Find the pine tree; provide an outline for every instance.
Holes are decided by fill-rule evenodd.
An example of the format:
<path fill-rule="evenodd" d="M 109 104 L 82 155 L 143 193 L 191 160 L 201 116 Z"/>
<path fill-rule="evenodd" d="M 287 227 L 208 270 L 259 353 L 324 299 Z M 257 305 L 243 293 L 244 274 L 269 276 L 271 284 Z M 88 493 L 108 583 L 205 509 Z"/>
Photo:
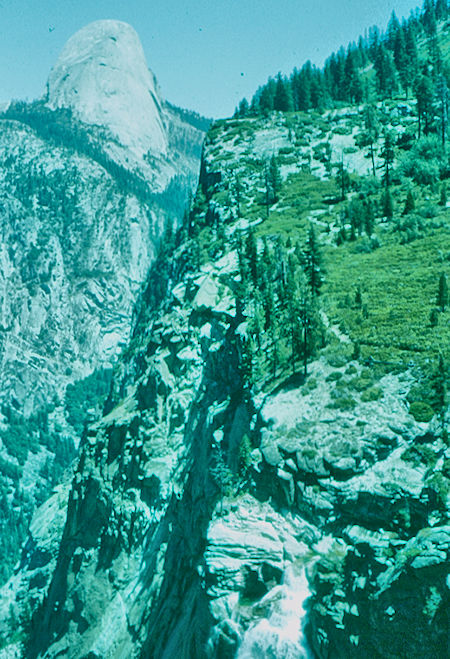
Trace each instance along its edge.
<path fill-rule="evenodd" d="M 303 288 L 300 292 L 298 308 L 299 314 L 299 322 L 301 327 L 302 341 L 303 367 L 303 373 L 306 378 L 307 375 L 308 358 L 313 355 L 315 350 L 317 339 L 321 331 L 321 322 L 315 301 L 311 294 L 307 288 Z"/>
<path fill-rule="evenodd" d="M 360 236 L 363 230 L 365 214 L 365 210 L 361 201 L 357 199 L 352 199 L 349 205 L 348 210 L 348 216 L 350 220 L 352 231 L 353 240 L 356 239 L 356 231 Z"/>
<path fill-rule="evenodd" d="M 361 286 L 362 285 L 358 284 L 355 294 L 355 304 L 358 309 L 361 309 L 362 307 L 362 293 Z"/>
<path fill-rule="evenodd" d="M 257 286 L 258 282 L 258 260 L 257 245 L 255 236 L 254 232 L 251 228 L 248 232 L 246 239 L 245 251 L 249 269 L 252 282 L 255 287 Z"/>
<path fill-rule="evenodd" d="M 320 248 L 318 244 L 314 228 L 312 224 L 310 224 L 305 250 L 305 273 L 311 292 L 313 298 L 320 294 L 320 288 L 323 284 L 323 280 L 321 266 L 322 260 Z"/>
<path fill-rule="evenodd" d="M 242 186 L 239 174 L 235 171 L 234 180 L 234 185 L 235 199 L 237 215 L 239 217 L 241 217 L 241 198 Z"/>
<path fill-rule="evenodd" d="M 253 338 L 249 336 L 250 337 L 242 337 L 239 343 L 240 351 L 239 371 L 241 376 L 243 388 L 250 390 L 253 385 L 254 381 L 253 357 L 255 353 L 255 347 Z"/>
<path fill-rule="evenodd" d="M 273 287 L 270 283 L 266 288 L 264 292 L 263 299 L 264 321 L 264 330 L 267 332 L 275 327 L 276 319 L 276 312 L 274 294 Z"/>
<path fill-rule="evenodd" d="M 383 195 L 382 202 L 382 208 L 383 216 L 387 219 L 392 219 L 394 212 L 394 204 L 392 196 L 389 188 L 386 188 Z"/>
<path fill-rule="evenodd" d="M 284 299 L 286 285 L 287 283 L 288 257 L 286 249 L 280 238 L 278 238 L 275 243 L 274 264 L 274 271 L 273 273 L 277 288 L 276 292 L 280 300 Z"/>
<path fill-rule="evenodd" d="M 300 286 L 304 286 L 303 277 L 300 277 L 292 254 L 289 260 L 284 304 L 286 316 L 286 330 L 288 333 L 291 346 L 291 360 L 292 372 L 294 375 L 296 368 L 296 360 L 300 351 L 301 339 L 301 332 L 300 313 L 298 304 L 299 302 L 299 290 Z"/>
<path fill-rule="evenodd" d="M 434 397 L 433 406 L 440 415 L 442 423 L 444 423 L 447 401 L 447 369 L 442 352 L 439 355 L 437 368 L 431 380 Z"/>
<path fill-rule="evenodd" d="M 390 50 L 394 50 L 397 37 L 400 30 L 400 24 L 398 19 L 394 11 L 393 11 L 390 18 L 387 29 L 386 36 L 386 45 Z"/>
<path fill-rule="evenodd" d="M 383 168 L 384 169 L 383 180 L 386 188 L 389 188 L 391 181 L 391 171 L 394 160 L 394 139 L 392 133 L 389 131 L 385 131 L 384 138 L 384 142 L 382 151 L 381 155 L 383 159 L 384 163 Z"/>
<path fill-rule="evenodd" d="M 439 323 L 439 310 L 435 308 L 433 308 L 430 313 L 429 319 L 430 321 L 430 326 L 432 327 L 436 327 Z"/>
<path fill-rule="evenodd" d="M 374 152 L 374 144 L 378 138 L 379 134 L 379 122 L 377 116 L 376 108 L 371 105 L 366 105 L 364 109 L 364 125 L 365 131 L 364 140 L 369 145 L 371 158 L 373 175 L 376 175 Z"/>
<path fill-rule="evenodd" d="M 267 183 L 269 187 L 270 193 L 271 203 L 276 203 L 279 199 L 279 193 L 281 189 L 282 184 L 281 177 L 278 165 L 277 160 L 274 154 L 273 154 L 268 164 L 267 169 Z"/>
<path fill-rule="evenodd" d="M 403 211 L 403 215 L 406 215 L 415 210 L 415 203 L 413 195 L 411 190 L 408 190 L 407 197 L 406 196 L 405 206 Z"/>
<path fill-rule="evenodd" d="M 406 61 L 403 69 L 400 75 L 406 94 L 407 99 L 408 97 L 408 90 L 413 84 L 417 73 L 418 63 L 418 56 L 415 32 L 412 23 L 408 23 L 404 28 L 405 38 L 405 43 Z"/>
<path fill-rule="evenodd" d="M 294 107 L 292 96 L 292 92 L 290 84 L 286 79 L 282 78 L 281 73 L 279 73 L 277 77 L 276 86 L 273 105 L 273 109 L 277 111 L 288 112 L 293 111 Z"/>
<path fill-rule="evenodd" d="M 346 99 L 352 103 L 361 103 L 363 96 L 363 92 L 362 85 L 356 61 L 356 51 L 352 48 L 349 47 L 346 57 L 344 70 L 345 80 L 345 92 L 344 92 Z"/>
<path fill-rule="evenodd" d="M 264 168 L 265 197 L 266 215 L 269 218 L 270 210 L 270 206 L 273 202 L 273 191 L 270 183 L 269 166 L 266 161 Z"/>
<path fill-rule="evenodd" d="M 329 94 L 324 76 L 321 70 L 314 67 L 311 73 L 310 91 L 311 97 L 311 103 L 313 107 L 322 110 L 329 104 Z"/>
<path fill-rule="evenodd" d="M 369 50 L 369 54 L 371 61 L 374 61 L 378 52 L 379 45 L 380 45 L 381 38 L 380 29 L 376 26 L 372 26 L 368 32 Z"/>
<path fill-rule="evenodd" d="M 342 156 L 338 166 L 337 183 L 340 189 L 341 196 L 341 200 L 343 201 L 348 190 L 350 186 L 350 177 L 347 171 L 344 166 L 343 155 Z"/>
<path fill-rule="evenodd" d="M 365 211 L 364 226 L 367 236 L 371 237 L 373 233 L 375 220 L 374 217 L 373 205 L 370 199 L 368 199 L 365 204 Z"/>
<path fill-rule="evenodd" d="M 388 51 L 384 45 L 380 45 L 374 62 L 374 66 L 377 79 L 377 87 L 380 97 L 383 98 L 387 96 L 391 97 L 397 86 L 395 67 L 391 53 Z"/>
<path fill-rule="evenodd" d="M 449 10 L 448 4 L 448 0 L 435 0 L 435 15 L 437 20 L 443 20 L 447 18 Z"/>
<path fill-rule="evenodd" d="M 263 239 L 263 247 L 261 257 L 261 276 L 260 287 L 261 291 L 265 290 L 268 279 L 268 274 L 272 273 L 274 265 L 272 253 L 267 240 L 264 235 Z"/>
<path fill-rule="evenodd" d="M 337 54 L 336 62 L 336 66 L 334 71 L 334 75 L 335 91 L 334 96 L 336 100 L 345 101 L 346 99 L 346 89 L 345 66 L 345 51 L 342 47 Z"/>
<path fill-rule="evenodd" d="M 441 273 L 439 281 L 438 293 L 437 298 L 437 304 L 441 311 L 444 312 L 446 307 L 448 303 L 449 298 L 447 278 L 445 273 Z"/>
<path fill-rule="evenodd" d="M 423 129 L 425 135 L 429 135 L 432 115 L 433 87 L 432 80 L 427 70 L 424 74 L 420 74 L 416 80 L 415 87 L 415 93 L 417 101 L 418 125 L 418 133 L 420 138 Z"/>
<path fill-rule="evenodd" d="M 437 86 L 437 94 L 439 106 L 440 122 L 441 141 L 443 149 L 445 150 L 448 121 L 449 90 L 448 89 L 447 81 L 444 75 L 440 75 L 438 79 Z"/>
<path fill-rule="evenodd" d="M 246 244 L 245 246 L 241 235 L 238 236 L 237 252 L 238 256 L 239 270 L 241 286 L 239 291 L 239 295 L 240 299 L 244 302 L 248 297 L 248 293 L 250 285 L 251 279 L 251 274 L 248 256 L 247 255 Z"/>
<path fill-rule="evenodd" d="M 243 98 L 240 102 L 238 107 L 235 112 L 235 117 L 239 117 L 243 118 L 249 114 L 249 104 L 246 98 Z"/>
<path fill-rule="evenodd" d="M 275 80 L 269 79 L 266 85 L 265 85 L 257 92 L 259 101 L 258 100 L 258 104 L 260 111 L 264 114 L 271 112 L 274 108 L 274 101 L 276 90 L 276 84 Z"/>
<path fill-rule="evenodd" d="M 300 72 L 295 70 L 291 79 L 291 83 L 294 105 L 295 110 L 306 111 L 311 108 L 311 80 L 307 73 L 306 65 L 305 64 Z"/>
<path fill-rule="evenodd" d="M 408 56 L 406 50 L 406 42 L 404 32 L 400 27 L 395 37 L 393 52 L 394 60 L 398 73 L 400 82 L 407 98 L 408 96 L 408 88 L 410 83 L 409 74 L 409 69 Z"/>
<path fill-rule="evenodd" d="M 436 12 L 433 0 L 425 0 L 423 10 L 422 23 L 426 33 L 430 37 L 436 34 L 437 30 Z"/>
<path fill-rule="evenodd" d="M 256 344 L 259 351 L 262 346 L 262 338 L 264 327 L 264 318 L 263 299 L 260 291 L 256 289 L 253 300 L 253 309 L 248 320 L 248 332 Z"/>

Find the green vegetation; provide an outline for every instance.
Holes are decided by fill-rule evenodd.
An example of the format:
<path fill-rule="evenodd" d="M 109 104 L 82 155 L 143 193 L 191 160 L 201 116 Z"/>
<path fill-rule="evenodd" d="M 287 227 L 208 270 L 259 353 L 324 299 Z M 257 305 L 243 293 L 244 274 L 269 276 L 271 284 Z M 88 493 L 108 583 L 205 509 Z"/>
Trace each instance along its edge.
<path fill-rule="evenodd" d="M 77 120 L 69 108 L 63 108 L 52 110 L 41 101 L 29 103 L 18 101 L 11 103 L 6 111 L 0 113 L 0 121 L 17 121 L 31 128 L 42 138 L 51 144 L 88 157 L 99 164 L 113 179 L 118 190 L 124 194 L 133 194 L 143 202 L 155 207 L 159 205 L 179 216 L 182 214 L 186 201 L 185 189 L 186 183 L 182 176 L 175 176 L 163 193 L 152 193 L 147 183 L 142 177 L 119 164 L 114 160 L 98 145 L 109 136 L 99 127 L 88 126 Z M 35 185 L 36 175 L 23 177 L 23 193 L 29 192 L 28 187 Z M 194 124 L 204 125 L 199 121 L 190 113 L 181 111 L 182 116 Z M 51 194 L 52 186 L 47 186 L 47 194 Z M 60 171 L 60 175 L 67 178 L 67 172 Z M 39 199 L 41 205 L 47 205 L 45 200 Z M 72 195 L 72 202 L 76 199 L 76 195 Z M 26 197 L 31 195 L 21 194 Z"/>
<path fill-rule="evenodd" d="M 418 401 L 411 403 L 409 410 L 411 415 L 415 418 L 416 421 L 423 422 L 429 422 L 434 415 L 434 411 L 428 403 L 424 402 Z"/>
<path fill-rule="evenodd" d="M 67 420 L 73 427 L 78 436 L 81 436 L 84 424 L 88 410 L 101 408 L 109 390 L 111 379 L 111 370 L 100 369 L 95 371 L 90 375 L 85 378 L 67 386 L 65 397 L 65 405 Z"/>
<path fill-rule="evenodd" d="M 304 374 L 306 375 L 308 358 L 314 354 L 321 339 L 322 327 L 316 298 L 322 281 L 320 262 L 320 249 L 314 240 L 314 231 L 311 230 L 304 249 L 299 242 L 293 249 L 281 240 L 271 243 L 265 238 L 262 251 L 258 253 L 254 232 L 249 230 L 245 243 L 241 241 L 238 245 L 240 284 L 235 288 L 236 306 L 240 319 L 248 318 L 246 335 L 242 341 L 244 377 L 249 387 L 255 384 L 275 379 L 279 373 L 290 367 L 292 374 L 296 373 L 298 359 L 302 360 Z"/>
<path fill-rule="evenodd" d="M 378 28 L 371 28 L 365 36 L 332 54 L 321 69 L 306 61 L 300 70 L 295 69 L 289 77 L 279 74 L 257 90 L 250 103 L 245 98 L 237 107 L 235 117 L 266 115 L 273 111 L 285 113 L 315 109 L 322 111 L 327 108 L 353 104 L 368 103 L 381 99 L 390 99 L 397 94 L 403 94 L 407 100 L 412 93 L 416 99 L 418 111 L 418 133 L 428 135 L 432 121 L 434 95 L 440 107 L 440 138 L 445 142 L 445 107 L 448 82 L 444 56 L 448 54 L 449 44 L 445 22 L 449 14 L 447 2 L 425 0 L 422 11 L 413 13 L 409 19 L 400 22 L 393 12 L 386 31 L 382 33 Z M 365 123 L 365 144 L 370 145 L 377 136 L 377 125 L 368 112 Z"/>
<path fill-rule="evenodd" d="M 25 536 L 28 526 L 33 506 L 30 496 L 26 493 L 16 484 L 12 490 L 8 487 L 3 471 L 0 475 L 0 584 L 9 577 L 12 568 L 19 558 L 21 544 Z"/>
<path fill-rule="evenodd" d="M 48 416 L 51 409 L 42 409 L 31 417 L 25 417 L 11 407 L 3 406 L 2 413 L 8 423 L 7 429 L 3 430 L 0 437 L 9 457 L 0 457 L 0 583 L 10 576 L 12 569 L 19 558 L 21 545 L 25 538 L 31 516 L 36 506 L 42 503 L 56 484 L 60 482 L 63 472 L 69 467 L 75 456 L 75 448 L 72 439 L 63 435 L 60 428 L 50 427 Z M 21 483 L 25 463 L 30 455 L 36 455 L 36 460 L 40 459 L 37 455 L 41 449 L 47 449 L 48 455 L 40 470 L 33 491 L 23 489 Z"/>
<path fill-rule="evenodd" d="M 3 407 L 2 411 L 8 423 L 8 428 L 0 432 L 0 437 L 8 453 L 11 457 L 16 458 L 20 465 L 24 465 L 29 451 L 36 453 L 39 449 L 39 445 L 38 424 L 36 418 L 27 419 L 10 407 Z"/>

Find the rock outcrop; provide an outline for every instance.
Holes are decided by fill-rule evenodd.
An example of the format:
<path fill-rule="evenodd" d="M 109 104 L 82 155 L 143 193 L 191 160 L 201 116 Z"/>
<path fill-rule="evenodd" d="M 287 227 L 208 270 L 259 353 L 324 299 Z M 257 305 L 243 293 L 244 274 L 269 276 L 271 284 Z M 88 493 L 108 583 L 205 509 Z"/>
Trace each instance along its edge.
<path fill-rule="evenodd" d="M 8 544 L 9 526 L 19 526 L 21 535 L 35 501 L 54 484 L 71 461 L 88 407 L 94 405 L 97 393 L 108 390 L 112 366 L 129 339 L 138 298 L 164 231 L 177 226 L 183 215 L 185 203 L 196 184 L 204 135 L 200 119 L 167 104 L 159 95 L 153 74 L 148 70 L 139 40 L 131 26 L 115 21 L 99 21 L 81 31 L 69 41 L 50 75 L 46 99 L 30 103 L 12 103 L 0 116 L 0 237 L 0 408 L 0 454 L 6 465 L 0 484 L 12 509 L 14 488 L 27 500 L 18 507 L 28 511 L 24 519 L 4 513 L 0 546 L 3 579 L 19 547 Z"/>
<path fill-rule="evenodd" d="M 147 154 L 159 157 L 168 155 L 168 140 L 163 121 L 163 102 L 157 89 L 156 79 L 147 66 L 144 53 L 138 36 L 131 26 L 123 22 L 111 20 L 103 20 L 88 24 L 68 40 L 48 78 L 46 102 L 51 109 L 70 108 L 79 119 L 85 123 L 109 129 L 121 147 L 142 158 Z"/>

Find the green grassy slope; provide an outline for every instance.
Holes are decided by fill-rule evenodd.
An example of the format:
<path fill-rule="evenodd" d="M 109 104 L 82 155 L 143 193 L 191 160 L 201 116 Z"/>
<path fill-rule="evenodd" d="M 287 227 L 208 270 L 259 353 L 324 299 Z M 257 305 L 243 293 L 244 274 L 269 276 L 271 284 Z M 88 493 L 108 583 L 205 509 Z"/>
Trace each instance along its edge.
<path fill-rule="evenodd" d="M 358 135 L 362 130 L 362 108 L 350 108 L 320 116 L 316 112 L 307 113 L 273 114 L 266 118 L 249 118 L 217 123 L 210 132 L 206 155 L 207 166 L 221 173 L 222 181 L 211 188 L 209 203 L 221 208 L 230 230 L 238 214 L 236 184 L 239 180 L 240 227 L 255 223 L 256 236 L 279 237 L 289 246 L 304 241 L 310 224 L 314 225 L 323 253 L 324 284 L 320 304 L 332 322 L 353 341 L 361 343 L 361 356 L 392 363 L 424 365 L 437 359 L 439 352 L 450 360 L 450 311 L 435 312 L 434 322 L 429 318 L 437 305 L 439 279 L 442 273 L 450 274 L 450 210 L 442 204 L 442 187 L 446 183 L 437 176 L 430 184 L 418 183 L 416 174 L 410 175 L 406 163 L 415 157 L 412 151 L 396 146 L 390 193 L 393 200 L 393 218 L 383 218 L 383 141 L 380 137 L 375 146 L 377 177 L 372 176 L 368 147 L 358 147 Z M 377 110 L 380 120 L 397 138 L 406 131 L 412 133 L 415 127 L 414 103 L 408 102 L 405 118 L 399 114 L 399 102 L 378 103 Z M 352 204 L 366 204 L 370 200 L 375 216 L 373 233 L 369 237 L 364 229 L 352 238 L 350 217 Z M 283 179 L 278 201 L 267 208 L 265 192 L 265 164 L 274 153 Z M 339 169 L 341 160 L 349 174 L 348 186 L 342 200 Z M 409 190 L 415 201 L 415 209 L 404 215 L 405 200 Z M 416 158 L 414 171 L 431 164 L 427 157 Z M 338 236 L 343 226 L 347 239 L 340 243 Z M 357 304 L 354 299 L 359 286 L 362 300 Z"/>

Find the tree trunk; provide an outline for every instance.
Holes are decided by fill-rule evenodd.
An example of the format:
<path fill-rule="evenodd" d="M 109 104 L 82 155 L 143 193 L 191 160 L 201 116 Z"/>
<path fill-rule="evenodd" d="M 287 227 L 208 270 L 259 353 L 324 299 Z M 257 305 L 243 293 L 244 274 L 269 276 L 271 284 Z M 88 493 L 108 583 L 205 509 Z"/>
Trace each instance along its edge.
<path fill-rule="evenodd" d="M 305 326 L 304 331 L 304 347 L 303 345 L 304 351 L 304 375 L 306 378 L 307 374 L 307 356 L 308 358 L 307 351 L 307 329 Z"/>
<path fill-rule="evenodd" d="M 371 140 L 370 145 L 370 152 L 372 164 L 373 175 L 375 178 L 376 174 L 375 163 L 374 158 L 374 154 L 373 143 Z"/>

